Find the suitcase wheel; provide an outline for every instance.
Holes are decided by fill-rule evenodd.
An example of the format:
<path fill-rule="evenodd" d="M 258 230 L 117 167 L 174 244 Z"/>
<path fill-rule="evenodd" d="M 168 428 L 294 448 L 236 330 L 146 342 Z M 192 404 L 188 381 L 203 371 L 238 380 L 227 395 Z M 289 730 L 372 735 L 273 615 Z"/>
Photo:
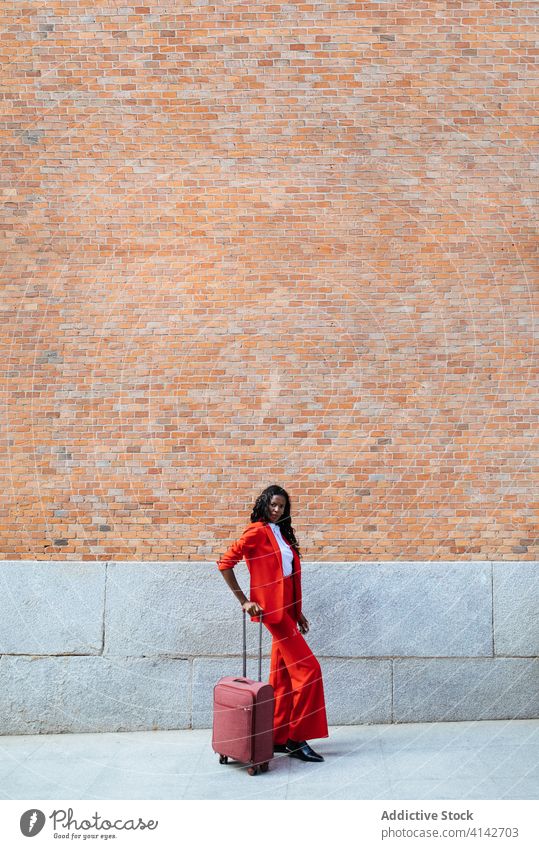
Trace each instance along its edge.
<path fill-rule="evenodd" d="M 228 762 L 228 756 L 220 754 L 219 757 L 219 763 L 222 764 L 227 764 Z"/>
<path fill-rule="evenodd" d="M 269 762 L 265 762 L 260 764 L 250 766 L 247 770 L 249 775 L 255 775 L 259 773 L 257 772 L 263 773 L 267 772 L 269 768 Z"/>

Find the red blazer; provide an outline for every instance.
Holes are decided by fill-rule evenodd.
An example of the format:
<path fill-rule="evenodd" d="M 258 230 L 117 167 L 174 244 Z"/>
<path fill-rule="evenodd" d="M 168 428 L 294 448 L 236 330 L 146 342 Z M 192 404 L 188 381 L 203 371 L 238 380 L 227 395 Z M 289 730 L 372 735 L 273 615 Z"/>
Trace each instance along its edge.
<path fill-rule="evenodd" d="M 239 540 L 233 543 L 216 564 L 221 571 L 232 568 L 244 558 L 250 574 L 250 588 L 249 599 L 258 603 L 264 610 L 263 620 L 272 623 L 280 622 L 284 616 L 283 599 L 284 590 L 283 583 L 284 579 L 281 552 L 272 530 L 261 520 L 248 525 Z M 302 610 L 301 579 L 301 568 L 299 554 L 291 547 L 293 555 L 293 577 L 295 597 L 295 608 L 287 611 L 297 623 Z M 259 621 L 259 616 L 251 616 L 251 621 Z"/>

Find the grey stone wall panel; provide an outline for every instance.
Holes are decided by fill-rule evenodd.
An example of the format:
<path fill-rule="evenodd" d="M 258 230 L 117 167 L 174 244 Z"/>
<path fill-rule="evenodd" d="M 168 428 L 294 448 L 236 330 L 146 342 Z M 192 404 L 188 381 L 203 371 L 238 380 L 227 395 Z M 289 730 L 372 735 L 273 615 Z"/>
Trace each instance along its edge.
<path fill-rule="evenodd" d="M 494 619 L 494 636 L 495 654 L 513 656 L 539 656 L 539 564 L 531 562 L 494 563 L 493 570 Z"/>
<path fill-rule="evenodd" d="M 97 654 L 101 652 L 102 642 L 105 584 L 105 563 L 64 562 L 5 561 L 0 564 L 0 654 L 28 654 L 37 655 L 66 654 Z"/>
<path fill-rule="evenodd" d="M 394 720 L 398 722 L 421 722 L 496 719 L 529 719 L 539 716 L 539 659 L 501 658 L 471 659 L 442 659 L 394 660 Z"/>
<path fill-rule="evenodd" d="M 108 564 L 105 639 L 105 654 L 129 656 L 234 654 L 242 649 L 242 612 L 239 604 L 225 583 L 216 566 L 203 562 L 127 563 Z M 240 584 L 247 595 L 249 586 L 248 572 L 245 564 L 240 564 L 235 571 Z M 251 642 L 258 639 L 253 625 L 248 618 L 248 637 Z"/>
<path fill-rule="evenodd" d="M 322 655 L 350 657 L 492 656 L 492 642 L 491 565 L 468 562 L 383 563 L 343 563 L 307 564 L 303 581 L 304 611 L 312 626 L 310 642 L 314 652 Z"/>
<path fill-rule="evenodd" d="M 392 710 L 392 664 L 391 660 L 337 659 L 321 659 L 321 663 L 328 720 L 329 725 L 349 725 L 363 723 L 382 723 L 391 722 Z"/>
<path fill-rule="evenodd" d="M 490 564 L 452 563 L 430 563 L 379 564 L 307 563 L 303 565 L 304 611 L 311 624 L 309 641 L 314 651 L 321 656 L 364 657 L 421 656 L 492 656 L 492 613 Z M 111 655 L 153 656 L 157 654 L 215 655 L 217 646 L 223 654 L 236 653 L 241 643 L 241 609 L 214 566 L 203 563 L 175 563 L 148 564 L 110 563 L 108 569 L 105 653 Z M 245 564 L 239 564 L 235 569 L 240 585 L 248 595 L 249 579 Z"/>
<path fill-rule="evenodd" d="M 190 665 L 188 661 L 165 659 L 109 659 L 101 657 L 5 657 L 0 658 L 0 734 L 24 734 L 76 732 L 121 731 L 188 728 L 190 723 Z"/>

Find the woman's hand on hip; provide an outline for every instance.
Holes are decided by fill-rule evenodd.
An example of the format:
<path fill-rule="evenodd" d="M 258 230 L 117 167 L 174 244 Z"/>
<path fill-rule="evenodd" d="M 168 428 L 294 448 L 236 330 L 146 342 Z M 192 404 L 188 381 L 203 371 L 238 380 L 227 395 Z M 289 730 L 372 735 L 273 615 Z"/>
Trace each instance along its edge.
<path fill-rule="evenodd" d="M 251 616 L 258 615 L 263 612 L 263 608 L 257 603 L 253 601 L 248 600 L 242 604 L 243 610 Z"/>
<path fill-rule="evenodd" d="M 307 633 L 309 630 L 309 623 L 303 613 L 301 613 L 298 619 L 298 623 L 299 631 L 303 634 Z"/>

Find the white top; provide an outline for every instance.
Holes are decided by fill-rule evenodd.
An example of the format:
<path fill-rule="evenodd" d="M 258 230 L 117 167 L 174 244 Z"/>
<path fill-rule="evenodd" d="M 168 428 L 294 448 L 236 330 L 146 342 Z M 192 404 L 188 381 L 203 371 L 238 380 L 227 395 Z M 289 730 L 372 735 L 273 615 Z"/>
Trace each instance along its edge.
<path fill-rule="evenodd" d="M 280 529 L 277 524 L 269 522 L 268 525 L 272 530 L 280 548 L 282 556 L 283 575 L 286 577 L 292 575 L 293 553 L 290 546 L 283 537 Z"/>

